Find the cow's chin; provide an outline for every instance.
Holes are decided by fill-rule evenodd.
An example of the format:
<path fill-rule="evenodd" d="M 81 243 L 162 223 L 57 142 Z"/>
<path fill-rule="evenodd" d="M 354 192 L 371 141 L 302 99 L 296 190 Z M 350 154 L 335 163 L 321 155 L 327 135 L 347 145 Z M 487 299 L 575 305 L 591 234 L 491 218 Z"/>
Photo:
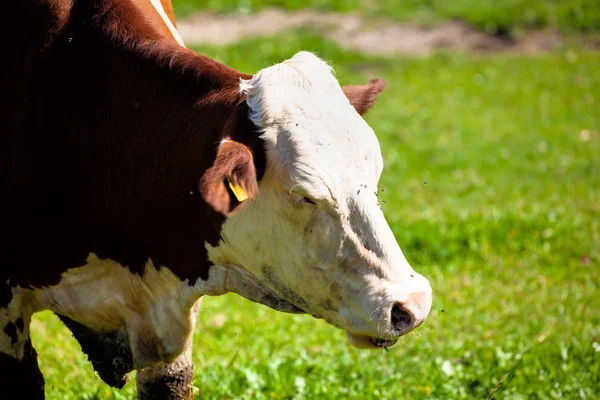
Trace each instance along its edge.
<path fill-rule="evenodd" d="M 353 347 L 361 349 L 377 349 L 390 347 L 394 345 L 397 341 L 397 339 L 389 340 L 367 336 L 357 335 L 353 334 L 347 330 L 346 333 L 349 342 Z"/>
<path fill-rule="evenodd" d="M 348 341 L 353 347 L 361 349 L 382 349 L 393 346 L 398 341 L 395 339 L 386 339 L 354 334 L 346 330 Z M 306 313 L 306 311 L 287 301 L 275 295 L 267 294 L 260 299 L 259 302 L 277 311 L 296 314 L 302 313 Z M 322 317 L 312 314 L 316 319 L 321 319 Z"/>

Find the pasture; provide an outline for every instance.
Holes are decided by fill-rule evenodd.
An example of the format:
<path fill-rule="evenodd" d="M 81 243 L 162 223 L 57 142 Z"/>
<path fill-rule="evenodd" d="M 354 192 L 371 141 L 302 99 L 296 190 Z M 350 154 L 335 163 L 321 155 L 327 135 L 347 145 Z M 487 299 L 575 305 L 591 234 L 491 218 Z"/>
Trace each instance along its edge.
<path fill-rule="evenodd" d="M 389 86 L 366 118 L 379 137 L 386 165 L 379 190 L 380 203 L 409 262 L 433 283 L 434 302 L 428 322 L 387 351 L 359 351 L 348 346 L 343 332 L 309 316 L 281 314 L 233 295 L 203 299 L 194 340 L 195 382 L 197 398 L 206 399 L 550 399 L 599 399 L 600 393 L 600 54 L 575 45 L 550 53 L 527 55 L 498 54 L 482 56 L 442 53 L 426 58 L 397 58 L 375 57 L 345 50 L 319 36 L 318 32 L 305 29 L 287 32 L 274 38 L 250 39 L 228 47 L 203 46 L 195 49 L 249 74 L 305 50 L 313 51 L 333 65 L 342 84 L 360 83 L 372 77 L 384 77 Z M 111 390 L 99 380 L 74 340 L 56 317 L 45 311 L 35 316 L 31 335 L 46 382 L 47 399 L 133 399 L 136 385 L 132 380 L 123 390 Z M 559 15 L 556 26 L 581 29 L 576 23 Z M 506 24 L 514 27 L 521 23 L 516 16 Z M 447 17 L 443 7 L 433 19 Z M 225 1 L 219 11 L 230 11 Z M 598 19 L 591 27 L 598 30 Z"/>
<path fill-rule="evenodd" d="M 375 17 L 390 17 L 399 21 L 416 21 L 426 23 L 432 23 L 449 19 L 459 18 L 491 33 L 508 33 L 524 29 L 548 26 L 557 27 L 566 31 L 590 31 L 600 29 L 600 8 L 595 0 L 511 0 L 499 2 L 491 0 L 482 0 L 475 2 L 467 0 L 444 1 L 440 0 L 408 0 L 404 1 L 386 0 L 375 1 L 359 0 L 300 0 L 296 1 L 276 0 L 213 0 L 202 2 L 195 0 L 173 0 L 178 16 L 186 16 L 199 9 L 220 13 L 234 12 L 251 13 L 270 7 L 277 7 L 289 10 L 299 10 L 310 8 L 321 11 L 356 12 Z"/>

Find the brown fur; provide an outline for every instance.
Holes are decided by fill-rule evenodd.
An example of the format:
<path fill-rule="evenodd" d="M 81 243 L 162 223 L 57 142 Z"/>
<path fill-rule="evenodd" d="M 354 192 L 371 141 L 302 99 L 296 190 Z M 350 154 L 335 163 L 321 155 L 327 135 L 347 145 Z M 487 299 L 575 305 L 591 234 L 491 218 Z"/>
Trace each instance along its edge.
<path fill-rule="evenodd" d="M 239 78 L 247 76 L 162 38 L 130 2 L 121 0 L 75 1 L 69 13 L 24 19 L 23 31 L 33 51 L 23 55 L 22 45 L 6 58 L 26 67 L 3 75 L 7 95 L 14 99 L 13 106 L 0 111 L 5 121 L 14 121 L 2 138 L 2 173 L 0 180 L 10 193 L 1 200 L 5 209 L 13 210 L 7 222 L 16 230 L 6 237 L 9 259 L 12 252 L 21 268 L 10 268 L 12 285 L 34 286 L 54 284 L 66 268 L 82 265 L 90 252 L 120 261 L 136 272 L 143 267 L 149 256 L 170 268 L 183 279 L 193 280 L 208 273 L 201 243 L 209 236 L 218 237 L 218 226 L 213 227 L 202 200 L 194 194 L 204 171 L 211 167 L 216 157 L 215 144 L 225 135 L 224 126 L 234 112 L 245 113 L 246 105 L 239 102 Z M 257 135 L 252 130 L 239 134 L 249 141 L 257 141 Z M 45 29 L 50 21 L 59 22 L 62 28 Z M 24 15 L 31 4 L 14 6 Z M 27 251 L 34 243 L 41 251 L 32 253 Z M 28 257 L 16 257 L 20 248 Z M 262 146 L 252 146 L 259 152 Z"/>
<path fill-rule="evenodd" d="M 232 141 L 227 141 L 220 145 L 217 153 L 217 157 L 213 166 L 204 175 L 200 182 L 199 189 L 201 195 L 206 202 L 213 207 L 214 210 L 228 217 L 240 204 L 231 191 L 226 183 L 227 179 L 243 188 L 249 197 L 253 197 L 258 190 L 258 186 L 252 154 L 248 148 L 240 143 Z"/>
<path fill-rule="evenodd" d="M 364 115 L 376 102 L 378 95 L 385 90 L 386 82 L 382 79 L 379 78 L 373 79 L 367 84 L 363 85 L 351 85 L 343 87 L 343 91 L 359 114 Z"/>
<path fill-rule="evenodd" d="M 239 79 L 248 76 L 176 44 L 163 28 L 163 24 L 136 1 L 115 0 L 23 1 L 7 4 L 9 18 L 0 28 L 3 37 L 9 37 L 0 66 L 0 79 L 4 97 L 11 100 L 0 111 L 0 118 L 5 124 L 0 134 L 0 184 L 4 189 L 0 203 L 5 215 L 0 233 L 0 275 L 2 308 L 11 301 L 10 289 L 19 286 L 25 288 L 56 284 L 65 270 L 85 264 L 88 253 L 111 259 L 140 274 L 149 257 L 158 265 L 166 265 L 181 279 L 191 282 L 208 277 L 209 267 L 203 242 L 218 240 L 220 220 L 197 193 L 198 183 L 217 157 L 215 144 L 234 131 L 252 145 L 246 147 L 261 151 L 257 135 L 245 122 L 224 128 L 231 115 L 247 113 L 246 104 L 239 99 Z M 3 354 L 3 365 L 18 364 L 0 372 L 0 393 L 22 390 L 22 382 L 34 383 L 40 375 L 33 355 L 20 361 Z M 92 354 L 111 352 L 110 348 L 92 349 L 98 343 L 91 341 L 85 348 Z M 12 326 L 0 329 L 11 345 Z M 17 380 L 10 371 L 21 371 Z"/>

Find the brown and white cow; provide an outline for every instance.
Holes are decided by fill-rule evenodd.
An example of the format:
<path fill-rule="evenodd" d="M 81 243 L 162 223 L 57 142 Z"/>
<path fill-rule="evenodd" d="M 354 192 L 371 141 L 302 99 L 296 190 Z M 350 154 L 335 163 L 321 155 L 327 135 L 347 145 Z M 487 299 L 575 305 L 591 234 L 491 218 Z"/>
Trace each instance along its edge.
<path fill-rule="evenodd" d="M 388 346 L 424 321 L 431 307 L 431 289 L 427 280 L 408 265 L 378 205 L 376 190 L 383 166 L 378 140 L 361 115 L 372 106 L 385 84 L 377 79 L 365 85 L 340 87 L 328 64 L 307 51 L 248 76 L 185 48 L 175 28 L 170 2 L 154 0 L 23 0 L 6 3 L 8 14 L 1 25 L 3 41 L 0 81 L 5 104 L 0 109 L 0 172 L 2 223 L 0 230 L 0 398 L 44 399 L 43 380 L 29 336 L 31 314 L 44 309 L 57 313 L 70 328 L 102 378 L 113 386 L 122 387 L 129 371 L 136 369 L 139 398 L 191 398 L 191 341 L 200 297 L 233 292 L 281 311 L 311 314 L 345 330 L 352 345 L 368 348 Z"/>

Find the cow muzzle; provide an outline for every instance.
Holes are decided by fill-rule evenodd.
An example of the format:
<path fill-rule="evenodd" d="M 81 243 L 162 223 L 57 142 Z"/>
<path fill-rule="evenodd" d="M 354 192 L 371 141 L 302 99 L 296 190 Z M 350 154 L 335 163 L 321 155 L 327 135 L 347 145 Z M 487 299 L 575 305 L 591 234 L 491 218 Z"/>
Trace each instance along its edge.
<path fill-rule="evenodd" d="M 373 320 L 367 326 L 374 332 L 368 333 L 364 329 L 355 330 L 346 330 L 348 340 L 351 345 L 355 347 L 365 349 L 384 348 L 392 346 L 395 344 L 398 338 L 410 332 L 424 323 L 431 309 L 432 301 L 432 291 L 427 281 L 427 288 L 423 290 L 406 295 L 400 300 L 394 301 L 385 305 L 380 305 L 381 312 L 377 310 L 370 315 L 373 315 Z M 373 326 L 373 322 L 377 323 Z"/>

